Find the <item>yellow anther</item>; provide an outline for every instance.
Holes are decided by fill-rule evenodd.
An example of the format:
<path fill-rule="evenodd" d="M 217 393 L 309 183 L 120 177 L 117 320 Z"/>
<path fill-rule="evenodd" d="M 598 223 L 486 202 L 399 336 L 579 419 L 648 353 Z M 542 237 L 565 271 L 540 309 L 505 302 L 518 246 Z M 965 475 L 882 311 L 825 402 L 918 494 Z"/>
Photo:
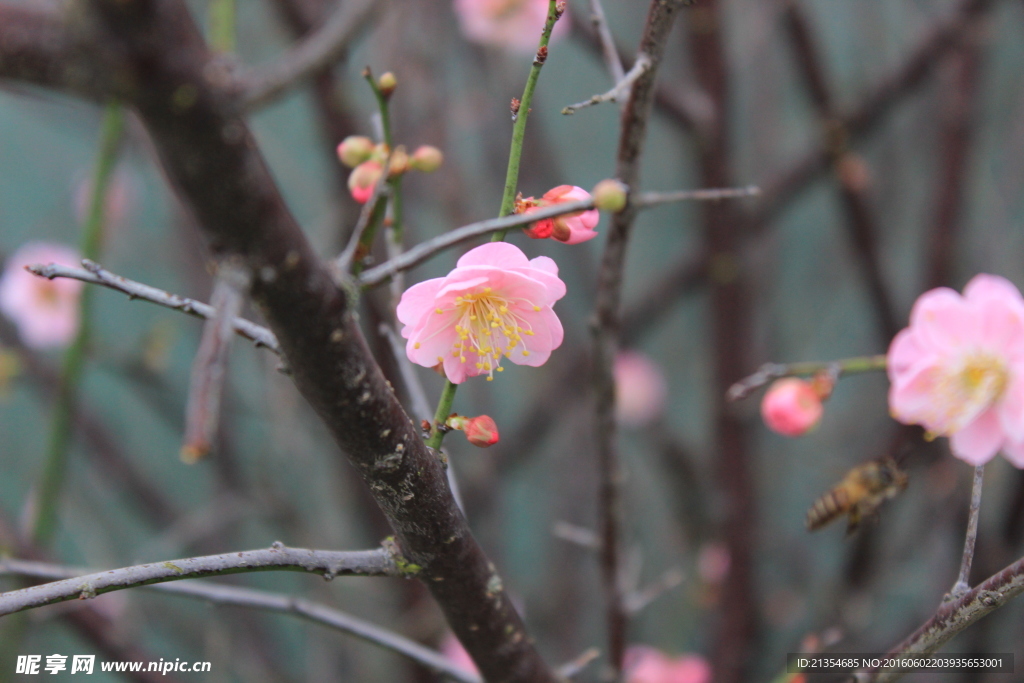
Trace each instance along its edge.
<path fill-rule="evenodd" d="M 415 343 L 414 344 L 414 349 L 419 349 L 421 346 L 422 345 L 418 342 L 417 342 Z"/>
<path fill-rule="evenodd" d="M 440 308 L 436 308 L 435 311 L 438 314 L 442 314 L 443 312 L 444 311 Z"/>
<path fill-rule="evenodd" d="M 537 312 L 541 311 L 541 307 L 534 304 L 533 309 L 536 313 Z"/>

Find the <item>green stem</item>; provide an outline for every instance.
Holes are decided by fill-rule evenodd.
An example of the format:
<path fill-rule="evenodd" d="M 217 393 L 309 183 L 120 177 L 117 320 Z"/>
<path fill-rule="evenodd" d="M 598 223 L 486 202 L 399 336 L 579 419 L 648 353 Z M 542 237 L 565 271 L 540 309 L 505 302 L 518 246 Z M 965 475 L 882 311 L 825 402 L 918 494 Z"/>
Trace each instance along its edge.
<path fill-rule="evenodd" d="M 444 438 L 446 432 L 441 429 L 450 414 L 456 391 L 458 385 L 450 381 L 446 381 L 445 387 L 442 392 L 434 418 L 434 423 L 431 434 L 426 443 L 427 446 L 434 449 L 439 449 Z"/>
<path fill-rule="evenodd" d="M 798 362 L 784 365 L 786 375 L 811 375 L 834 368 L 838 369 L 840 375 L 860 373 L 887 369 L 887 355 L 882 355 L 855 357 L 826 362 Z"/>
<path fill-rule="evenodd" d="M 525 130 L 534 93 L 541 69 L 547 59 L 547 48 L 553 28 L 560 15 L 556 10 L 556 0 L 550 0 L 547 18 L 541 37 L 540 44 L 526 83 L 514 124 L 508 166 L 499 217 L 510 215 L 514 210 Z M 508 230 L 495 233 L 491 241 L 503 241 Z"/>
<path fill-rule="evenodd" d="M 539 47 L 529 74 L 514 125 L 509 160 L 499 217 L 507 216 L 513 213 L 526 125 L 533 96 L 541 69 L 547 58 L 547 48 L 553 28 L 560 15 L 556 8 L 556 0 L 549 0 L 548 16 L 541 37 Z M 450 414 L 457 387 L 454 383 L 447 381 L 438 404 L 434 420 L 435 424 L 427 443 L 430 448 L 439 449 L 446 433 L 439 428 Z M 504 241 L 506 230 L 494 234 L 491 241 Z"/>
<path fill-rule="evenodd" d="M 209 7 L 209 42 L 214 49 L 221 52 L 234 52 L 236 47 L 236 5 L 235 0 L 211 0 Z"/>
<path fill-rule="evenodd" d="M 389 156 L 394 151 L 394 147 L 390 119 L 388 97 L 383 94 L 368 67 L 363 71 L 363 75 L 370 87 L 377 101 L 381 118 L 383 141 L 387 147 Z M 387 180 L 391 189 L 392 225 L 396 240 L 401 240 L 402 222 L 402 206 L 400 194 L 401 186 L 401 174 Z M 378 228 L 385 218 L 386 201 L 381 201 L 375 209 L 372 219 L 360 239 L 360 244 L 363 252 L 369 252 Z M 362 259 L 356 259 L 353 265 L 353 273 L 358 275 L 362 268 Z M 387 174 L 390 170 L 386 167 L 383 172 Z"/>
<path fill-rule="evenodd" d="M 89 317 L 91 309 L 92 289 L 84 288 L 80 300 L 80 325 L 76 336 L 63 359 L 60 384 L 53 415 L 44 465 L 40 483 L 37 510 L 32 535 L 33 541 L 40 546 L 48 545 L 56 529 L 57 508 L 66 473 L 68 453 L 70 446 L 77 394 L 86 359 L 89 340 Z M 93 175 L 89 210 L 81 238 L 81 252 L 84 259 L 99 260 L 102 243 L 106 198 L 115 163 L 124 125 L 123 112 L 120 104 L 112 103 L 107 106 L 103 116 L 100 145 Z"/>

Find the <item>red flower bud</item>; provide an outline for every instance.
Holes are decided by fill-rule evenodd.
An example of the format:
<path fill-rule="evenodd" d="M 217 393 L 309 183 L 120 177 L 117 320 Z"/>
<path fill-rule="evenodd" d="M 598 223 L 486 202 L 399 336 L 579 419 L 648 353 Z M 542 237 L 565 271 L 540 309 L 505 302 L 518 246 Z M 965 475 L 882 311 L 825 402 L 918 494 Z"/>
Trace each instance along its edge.
<path fill-rule="evenodd" d="M 470 443 L 479 447 L 487 447 L 499 442 L 498 429 L 493 419 L 486 415 L 469 418 L 463 416 L 453 415 L 447 419 L 446 424 L 450 428 L 463 431 Z"/>

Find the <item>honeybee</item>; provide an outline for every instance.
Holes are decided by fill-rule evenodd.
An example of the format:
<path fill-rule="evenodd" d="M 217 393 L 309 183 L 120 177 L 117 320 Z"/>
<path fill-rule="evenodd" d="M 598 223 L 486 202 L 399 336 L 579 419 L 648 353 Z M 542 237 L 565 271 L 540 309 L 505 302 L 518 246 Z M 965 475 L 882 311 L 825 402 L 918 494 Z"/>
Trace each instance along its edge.
<path fill-rule="evenodd" d="M 906 473 L 900 469 L 893 458 L 887 457 L 880 460 L 873 460 L 858 466 L 849 471 L 841 482 L 818 499 L 807 513 L 806 526 L 809 531 L 814 531 L 827 525 L 844 514 L 848 515 L 847 535 L 856 530 L 863 519 L 874 514 L 885 501 L 896 496 L 907 487 L 908 481 Z"/>

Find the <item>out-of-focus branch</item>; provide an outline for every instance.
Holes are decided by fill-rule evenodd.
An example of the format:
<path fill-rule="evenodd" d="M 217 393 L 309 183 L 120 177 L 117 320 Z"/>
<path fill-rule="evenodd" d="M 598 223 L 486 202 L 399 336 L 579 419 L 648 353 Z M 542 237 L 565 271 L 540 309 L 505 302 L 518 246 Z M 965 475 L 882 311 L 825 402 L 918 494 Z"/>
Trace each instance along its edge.
<path fill-rule="evenodd" d="M 202 600 L 219 605 L 229 605 L 265 611 L 296 615 L 317 624 L 355 636 L 373 644 L 406 656 L 449 679 L 463 683 L 480 683 L 480 678 L 454 665 L 442 655 L 400 635 L 335 609 L 301 598 L 259 590 L 198 581 L 178 584 L 148 584 L 144 587 L 179 596 Z M 0 573 L 51 579 L 81 580 L 83 570 L 45 563 L 10 559 L 0 561 Z"/>
<path fill-rule="evenodd" d="M 917 90 L 940 64 L 942 59 L 994 4 L 996 0 L 962 0 L 948 19 L 942 20 L 923 37 L 900 64 L 880 80 L 852 107 L 845 113 L 840 114 L 838 121 L 848 134 L 851 143 L 873 131 L 895 107 Z M 751 229 L 755 231 L 763 229 L 806 188 L 829 168 L 830 154 L 826 147 L 819 145 L 762 185 L 764 189 L 762 202 L 751 216 Z"/>
<path fill-rule="evenodd" d="M 599 39 L 604 59 L 613 83 L 620 83 L 626 75 L 615 42 L 605 15 L 601 0 L 590 0 L 591 15 L 590 20 L 595 32 Z"/>
<path fill-rule="evenodd" d="M 741 400 L 759 388 L 778 378 L 790 376 L 802 376 L 813 375 L 820 372 L 833 372 L 836 379 L 845 374 L 885 370 L 887 366 L 887 356 L 883 355 L 856 357 L 824 362 L 765 363 L 758 371 L 734 383 L 727 392 L 727 398 L 731 401 Z"/>
<path fill-rule="evenodd" d="M 610 664 L 617 677 L 622 670 L 628 614 L 621 578 L 620 540 L 622 508 L 621 492 L 622 476 L 617 449 L 614 413 L 615 389 L 612 367 L 619 343 L 621 295 L 626 249 L 638 208 L 629 203 L 621 212 L 614 214 L 599 271 L 592 333 L 594 350 L 592 372 L 595 400 L 596 443 L 599 475 L 599 521 L 601 541 L 601 570 L 605 601 Z M 615 176 L 629 187 L 637 188 L 640 176 L 640 160 L 647 133 L 647 127 L 654 99 L 654 82 L 675 17 L 684 4 L 684 0 L 654 0 L 650 5 L 636 61 L 648 64 L 632 85 L 629 98 L 623 110 Z"/>
<path fill-rule="evenodd" d="M 982 67 L 982 43 L 989 30 L 985 22 L 976 22 L 951 57 L 949 64 L 952 72 L 939 97 L 945 105 L 940 113 L 940 168 L 934 203 L 936 210 L 927 243 L 926 277 L 925 290 L 951 284 L 957 233 L 963 221 L 963 211 L 967 196 L 966 185 L 971 167 L 970 158 Z"/>
<path fill-rule="evenodd" d="M 339 3 L 335 11 L 318 30 L 290 50 L 276 62 L 240 77 L 237 86 L 242 89 L 246 107 L 252 109 L 264 106 L 341 58 L 355 38 L 362 34 L 367 26 L 377 18 L 378 13 L 387 10 L 388 0 L 347 0 Z"/>
<path fill-rule="evenodd" d="M 745 227 L 743 218 L 732 203 L 702 203 L 703 245 L 709 259 L 711 327 L 714 371 L 712 388 L 714 399 L 715 484 L 721 511 L 721 532 L 731 560 L 722 585 L 718 627 L 712 651 L 712 665 L 716 683 L 738 683 L 744 680 L 756 646 L 758 601 L 755 590 L 753 549 L 756 545 L 756 489 L 753 483 L 753 465 L 747 443 L 745 423 L 725 398 L 725 392 L 746 365 L 751 324 L 746 279 L 741 260 Z M 732 186 L 732 157 L 730 133 L 732 83 L 725 46 L 723 9 L 717 0 L 701 3 L 701 14 L 691 15 L 687 23 L 689 58 L 697 83 L 709 101 L 713 118 L 701 131 L 696 155 L 702 184 L 709 186 Z"/>
<path fill-rule="evenodd" d="M 790 0 L 784 11 L 784 21 L 796 58 L 799 73 L 809 93 L 822 129 L 823 145 L 830 155 L 836 178 L 839 182 L 842 201 L 846 210 L 848 231 L 863 271 L 879 322 L 880 330 L 884 339 L 891 339 L 899 329 L 893 304 L 881 270 L 877 237 L 881 232 L 871 208 L 867 190 L 866 165 L 862 159 L 849 150 L 849 135 L 835 108 L 831 87 L 808 21 L 799 8 L 796 0 Z"/>
<path fill-rule="evenodd" d="M 1024 559 L 1023 557 L 988 579 L 956 600 L 942 604 L 933 616 L 907 638 L 888 652 L 886 657 L 928 654 L 934 652 L 959 633 L 993 611 L 1005 605 L 1008 601 L 1024 592 Z M 856 683 L 890 683 L 900 678 L 903 674 L 899 672 L 886 672 L 863 670 L 855 674 Z"/>
<path fill-rule="evenodd" d="M 131 299 L 140 299 L 205 319 L 212 319 L 215 315 L 215 309 L 208 304 L 174 294 L 122 277 L 104 269 L 93 261 L 83 260 L 85 270 L 54 264 L 39 264 L 30 266 L 28 270 L 41 277 L 52 279 L 56 277 L 67 277 L 102 286 L 127 294 Z M 264 347 L 279 355 L 281 351 L 276 338 L 270 330 L 241 318 L 235 318 L 233 328 L 237 334 L 252 341 L 259 347 Z"/>
<path fill-rule="evenodd" d="M 91 44 L 71 31 L 60 12 L 35 5 L 0 3 L 0 79 L 11 79 L 72 92 L 96 101 L 103 101 L 115 95 L 119 88 L 116 69 L 110 68 L 113 63 L 107 54 L 101 59 L 104 46 Z"/>
<path fill-rule="evenodd" d="M 266 571 L 299 571 L 319 574 L 327 578 L 338 576 L 401 576 L 415 573 L 401 570 L 392 550 L 386 548 L 364 551 L 332 551 L 292 548 L 276 543 L 270 548 L 152 563 L 99 572 L 7 592 L 0 594 L 0 616 L 73 599 L 90 599 L 104 593 L 158 583 L 230 574 Z M 20 573 L 9 568 L 8 560 L 0 560 L 0 571 Z"/>
<path fill-rule="evenodd" d="M 220 408 L 227 374 L 229 353 L 233 336 L 234 324 L 242 310 L 251 282 L 251 273 L 231 259 L 226 259 L 218 265 L 218 273 L 211 299 L 214 316 L 205 323 L 200 344 L 193 361 L 186 408 L 184 443 L 181 450 L 181 458 L 187 463 L 193 463 L 208 454 L 215 440 L 220 423 Z"/>

